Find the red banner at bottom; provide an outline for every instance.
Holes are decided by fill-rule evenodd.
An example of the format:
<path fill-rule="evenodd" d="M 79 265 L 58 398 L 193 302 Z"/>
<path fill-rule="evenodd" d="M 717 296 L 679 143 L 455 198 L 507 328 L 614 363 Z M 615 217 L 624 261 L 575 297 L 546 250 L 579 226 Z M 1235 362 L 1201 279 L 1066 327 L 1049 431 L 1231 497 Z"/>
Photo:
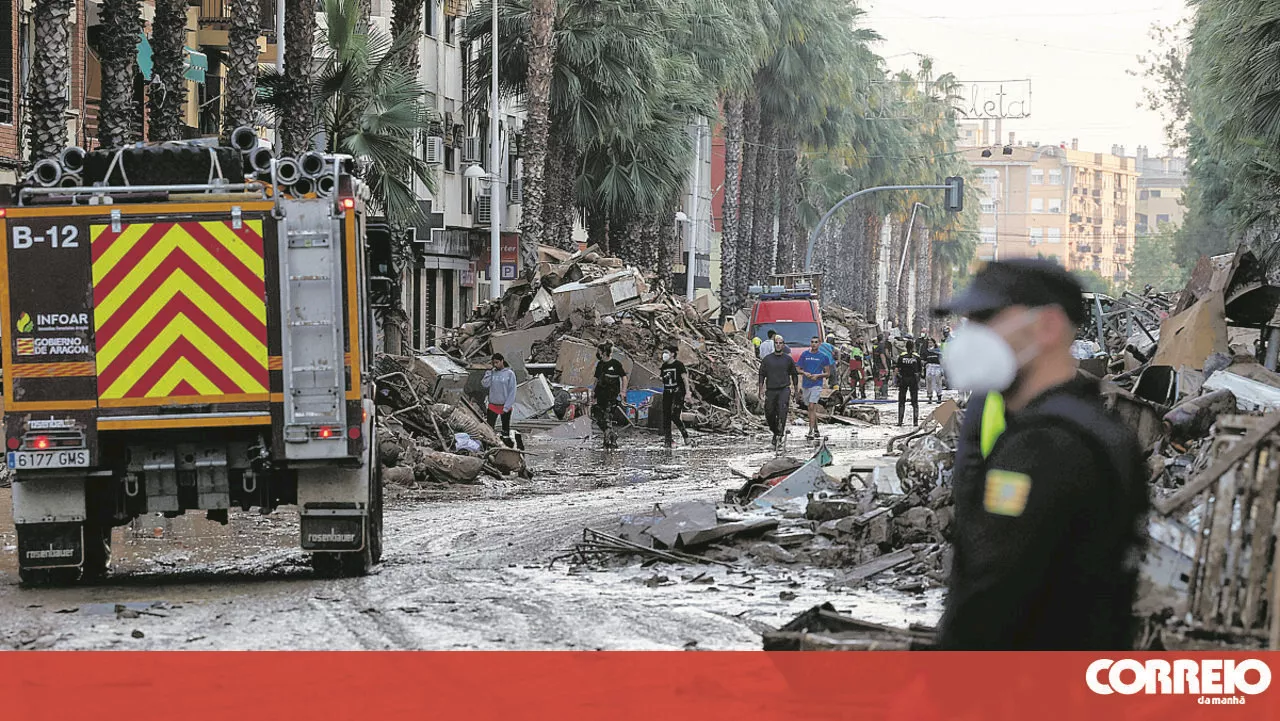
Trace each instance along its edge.
<path fill-rule="evenodd" d="M 953 653 L 679 653 L 657 652 L 599 653 L 413 652 L 395 653 L 163 653 L 95 652 L 8 654 L 0 682 L 2 718 L 24 721 L 62 721 L 73 718 L 148 720 L 249 719 L 542 719 L 676 720 L 849 719 L 1145 719 L 1168 721 L 1213 713 L 1217 719 L 1280 719 L 1280 690 L 1271 687 L 1271 669 L 1280 667 L 1278 653 L 1205 654 Z"/>

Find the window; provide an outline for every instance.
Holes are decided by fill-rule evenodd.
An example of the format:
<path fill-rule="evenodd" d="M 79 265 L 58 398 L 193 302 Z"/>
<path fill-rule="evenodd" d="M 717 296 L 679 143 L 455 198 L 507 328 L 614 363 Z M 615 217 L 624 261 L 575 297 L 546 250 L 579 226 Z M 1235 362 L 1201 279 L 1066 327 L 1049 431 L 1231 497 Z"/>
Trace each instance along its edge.
<path fill-rule="evenodd" d="M 1171 219 L 1169 214 L 1157 214 L 1156 219 L 1156 223 L 1157 227 L 1161 226 L 1161 225 L 1170 223 Z"/>
<path fill-rule="evenodd" d="M 1139 200 L 1147 200 L 1149 197 L 1149 190 L 1140 190 L 1139 193 Z"/>
<path fill-rule="evenodd" d="M 1050 243 L 1061 243 L 1062 231 L 1060 228 L 1048 228 L 1046 231 L 1046 240 Z"/>
<path fill-rule="evenodd" d="M 424 4 L 424 34 L 429 37 L 435 37 L 437 32 L 437 24 L 436 20 L 437 6 L 437 0 L 427 0 Z"/>
<path fill-rule="evenodd" d="M 1040 213 L 1044 212 L 1044 199 L 1040 198 L 1033 198 L 1031 202 L 1031 212 L 1036 213 Z"/>
<path fill-rule="evenodd" d="M 997 237 L 996 228 L 992 226 L 981 228 L 981 243 L 992 244 L 996 243 Z"/>
<path fill-rule="evenodd" d="M 1031 171 L 1031 183 L 1034 185 L 1042 185 L 1044 182 L 1044 170 L 1040 168 L 1033 168 Z"/>
<path fill-rule="evenodd" d="M 1032 247 L 1038 245 L 1043 239 L 1043 228 L 1037 227 L 1031 227 L 1029 230 L 1029 243 Z"/>
<path fill-rule="evenodd" d="M 446 144 L 445 151 L 445 163 L 444 163 L 446 171 L 450 173 L 456 173 L 458 166 L 458 150 L 454 147 Z"/>
<path fill-rule="evenodd" d="M 1059 169 L 1051 169 L 1049 172 L 1049 185 L 1062 185 L 1062 171 Z"/>
<path fill-rule="evenodd" d="M 993 187 L 998 183 L 1000 176 L 999 171 L 991 169 L 985 169 L 982 171 L 983 181 L 986 185 Z"/>
<path fill-rule="evenodd" d="M 1051 213 L 1062 213 L 1062 200 L 1059 198 L 1051 198 L 1048 202 L 1048 211 Z"/>
<path fill-rule="evenodd" d="M 1158 198 L 1162 197 L 1162 191 L 1158 189 L 1151 189 L 1150 192 L 1150 198 Z"/>
<path fill-rule="evenodd" d="M 981 209 L 982 214 L 993 214 L 995 211 L 995 203 L 994 199 L 989 198 L 985 198 L 980 201 Z"/>
<path fill-rule="evenodd" d="M 445 42 L 448 44 L 454 44 L 456 39 L 456 26 L 457 18 L 449 16 L 444 16 L 444 28 Z"/>

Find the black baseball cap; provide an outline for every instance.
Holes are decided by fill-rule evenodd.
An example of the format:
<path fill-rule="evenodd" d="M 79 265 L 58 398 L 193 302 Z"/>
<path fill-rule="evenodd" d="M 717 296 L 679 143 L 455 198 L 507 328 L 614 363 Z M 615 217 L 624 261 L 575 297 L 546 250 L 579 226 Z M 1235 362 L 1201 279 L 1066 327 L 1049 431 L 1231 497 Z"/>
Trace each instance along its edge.
<path fill-rule="evenodd" d="M 1071 273 L 1057 263 L 1041 259 L 1020 258 L 989 263 L 976 274 L 971 284 L 964 291 L 933 310 L 937 316 L 956 315 L 969 316 L 979 320 L 1015 305 L 1034 307 L 1059 305 L 1076 326 L 1082 326 L 1087 320 L 1083 298 L 1083 286 Z"/>

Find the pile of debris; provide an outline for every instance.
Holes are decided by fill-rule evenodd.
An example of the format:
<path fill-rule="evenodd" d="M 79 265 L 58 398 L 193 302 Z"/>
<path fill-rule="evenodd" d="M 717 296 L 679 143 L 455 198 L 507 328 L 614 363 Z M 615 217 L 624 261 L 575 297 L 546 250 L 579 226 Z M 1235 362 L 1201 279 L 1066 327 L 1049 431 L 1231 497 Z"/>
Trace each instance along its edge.
<path fill-rule="evenodd" d="M 531 408 L 533 418 L 573 419 L 585 412 L 586 390 L 594 384 L 596 346 L 608 340 L 628 373 L 627 416 L 630 423 L 655 427 L 661 424 L 661 352 L 666 345 L 678 346 L 678 358 L 688 367 L 694 400 L 686 406 L 684 420 L 695 429 L 720 432 L 754 430 L 760 423 L 752 416 L 761 403 L 756 393 L 757 361 L 754 346 L 739 334 L 727 335 L 712 318 L 717 309 L 702 298 L 692 304 L 680 296 L 650 289 L 643 275 L 616 258 L 602 257 L 595 247 L 571 254 L 543 245 L 536 289 L 525 283 L 514 283 L 500 300 L 481 306 L 474 320 L 463 325 L 457 334 L 441 343 L 439 351 L 463 366 L 486 361 L 492 353 L 502 353 L 522 384 L 541 376 L 545 381 L 544 406 Z"/>
<path fill-rule="evenodd" d="M 720 564 L 733 568 L 758 565 L 843 569 L 836 583 L 852 588 L 875 583 L 901 592 L 918 593 L 945 585 L 950 564 L 950 531 L 954 513 L 949 485 L 959 408 L 950 404 L 918 430 L 890 442 L 901 454 L 895 468 L 877 462 L 837 468 L 825 443 L 806 461 L 788 457 L 773 458 L 752 474 L 734 470 L 745 479 L 741 487 L 727 491 L 724 502 L 696 501 L 655 505 L 650 512 L 623 517 L 612 532 L 587 529 L 581 542 L 556 559 L 583 564 L 604 563 L 617 556 L 638 556 L 667 563 Z"/>
<path fill-rule="evenodd" d="M 379 457 L 383 466 L 383 480 L 403 487 L 425 482 L 476 483 L 482 472 L 497 478 L 512 474 L 527 478 L 530 474 L 522 451 L 508 446 L 493 428 L 483 421 L 481 413 L 472 402 L 429 381 L 438 376 L 424 359 L 402 358 L 383 355 L 376 358 L 374 366 L 377 388 L 376 403 L 379 407 L 377 437 Z"/>
<path fill-rule="evenodd" d="M 1142 570 L 1138 611 L 1151 617 L 1180 620 L 1166 630 L 1182 638 L 1212 637 L 1250 646 L 1269 639 L 1272 647 L 1280 647 L 1280 574 L 1276 570 L 1279 467 L 1274 459 L 1280 447 L 1280 374 L 1275 372 L 1280 346 L 1280 287 L 1269 283 L 1264 267 L 1247 249 L 1201 260 L 1181 294 L 1163 294 L 1147 290 L 1123 308 L 1094 301 L 1094 345 L 1106 348 L 1080 365 L 1102 378 L 1105 402 L 1134 430 L 1147 453 L 1155 510 L 1148 524 L 1149 543 Z"/>

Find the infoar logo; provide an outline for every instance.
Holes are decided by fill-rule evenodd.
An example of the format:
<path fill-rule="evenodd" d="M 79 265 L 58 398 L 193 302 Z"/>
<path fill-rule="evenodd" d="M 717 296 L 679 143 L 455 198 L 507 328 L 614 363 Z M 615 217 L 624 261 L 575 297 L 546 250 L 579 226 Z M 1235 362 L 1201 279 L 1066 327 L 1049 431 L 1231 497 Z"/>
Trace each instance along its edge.
<path fill-rule="evenodd" d="M 17 331 L 21 333 L 30 333 L 34 331 L 35 325 L 29 313 L 23 312 L 17 320 Z"/>
<path fill-rule="evenodd" d="M 1245 704 L 1247 696 L 1255 696 L 1267 690 L 1271 681 L 1271 671 L 1266 663 L 1257 659 L 1150 659 L 1143 661 L 1132 659 L 1099 659 L 1088 665 L 1085 681 L 1090 690 L 1099 695 L 1119 694 L 1124 695 L 1196 695 L 1198 703 L 1206 705 L 1220 705 Z"/>

